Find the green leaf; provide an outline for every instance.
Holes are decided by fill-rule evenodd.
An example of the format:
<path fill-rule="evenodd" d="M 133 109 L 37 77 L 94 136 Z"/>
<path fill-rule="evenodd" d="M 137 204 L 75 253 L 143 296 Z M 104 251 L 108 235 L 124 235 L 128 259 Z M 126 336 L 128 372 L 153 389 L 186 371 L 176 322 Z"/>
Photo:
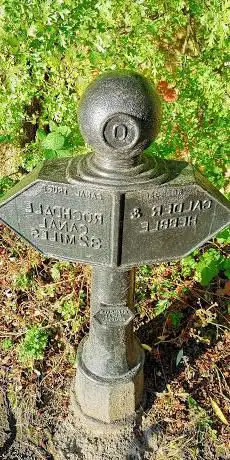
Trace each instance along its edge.
<path fill-rule="evenodd" d="M 200 259 L 197 263 L 195 268 L 196 272 L 196 279 L 204 286 L 208 286 L 212 280 L 216 277 L 222 268 L 224 259 L 221 253 L 218 251 L 214 249 L 210 249 L 204 253 L 200 258 Z"/>
<path fill-rule="evenodd" d="M 9 142 L 11 140 L 11 136 L 9 135 L 0 135 L 0 143 Z"/>
<path fill-rule="evenodd" d="M 43 354 L 48 342 L 49 332 L 40 325 L 36 324 L 28 328 L 26 332 L 25 336 L 20 342 L 18 351 L 19 355 L 19 360 L 23 363 L 29 362 L 33 363 L 34 360 L 39 360 L 43 359 Z"/>
<path fill-rule="evenodd" d="M 47 149 L 48 150 L 60 150 L 63 148 L 65 140 L 65 138 L 64 136 L 60 134 L 55 132 L 52 132 L 48 134 L 46 138 L 42 143 L 43 148 Z"/>
<path fill-rule="evenodd" d="M 58 126 L 55 122 L 51 120 L 49 123 L 49 127 L 51 132 L 53 132 L 57 130 Z"/>
<path fill-rule="evenodd" d="M 3 176 L 5 177 L 0 178 L 0 197 L 4 194 L 6 190 L 7 190 L 15 184 L 15 181 L 11 178 L 7 176 Z"/>
<path fill-rule="evenodd" d="M 168 307 L 169 305 L 169 301 L 165 299 L 163 299 L 159 300 L 156 304 L 156 307 L 154 309 L 155 316 L 157 316 L 164 312 Z"/>
<path fill-rule="evenodd" d="M 71 131 L 71 129 L 67 126 L 59 126 L 57 127 L 55 132 L 61 134 L 66 137 L 70 135 Z"/>
<path fill-rule="evenodd" d="M 183 318 L 183 314 L 180 312 L 170 312 L 168 317 L 170 320 L 173 326 L 173 327 L 178 328 L 180 326 L 182 318 Z"/>
<path fill-rule="evenodd" d="M 220 408 L 214 400 L 210 398 L 211 403 L 213 410 L 215 414 L 220 420 L 223 424 L 228 425 L 229 425 L 229 423 L 225 416 Z"/>
<path fill-rule="evenodd" d="M 141 344 L 142 348 L 147 351 L 151 353 L 152 352 L 152 348 L 147 344 Z"/>
<path fill-rule="evenodd" d="M 57 158 L 57 151 L 53 150 L 46 150 L 45 155 L 45 159 L 49 160 L 52 159 Z"/>
<path fill-rule="evenodd" d="M 214 264 L 214 263 L 208 267 L 204 267 L 197 269 L 197 273 L 198 273 L 197 277 L 199 280 L 201 285 L 204 286 L 208 286 L 213 279 L 217 276 L 219 270 L 218 269 Z"/>
<path fill-rule="evenodd" d="M 142 265 L 139 269 L 140 274 L 144 275 L 149 276 L 152 274 L 152 267 L 151 267 L 147 265 Z"/>
<path fill-rule="evenodd" d="M 39 141 L 43 141 L 47 136 L 46 131 L 40 128 L 36 131 L 36 139 Z"/>
<path fill-rule="evenodd" d="M 58 307 L 58 311 L 62 316 L 65 321 L 69 320 L 75 316 L 78 310 L 78 307 L 75 301 L 71 300 L 67 300 L 69 301 L 65 301 Z"/>
<path fill-rule="evenodd" d="M 230 244 L 230 227 L 229 227 L 225 229 L 219 233 L 218 234 L 216 237 L 218 243 L 221 244 Z"/>
<path fill-rule="evenodd" d="M 0 343 L 0 347 L 4 350 L 6 351 L 7 350 L 11 349 L 13 347 L 14 343 L 12 340 L 13 339 L 7 338 L 3 339 Z"/>
<path fill-rule="evenodd" d="M 181 260 L 182 270 L 183 277 L 184 276 L 190 276 L 195 268 L 196 264 L 194 257 L 195 254 L 193 253 L 192 255 L 188 256 Z"/>
<path fill-rule="evenodd" d="M 68 149 L 64 149 L 62 150 L 57 150 L 57 157 L 66 157 L 71 155 L 72 150 Z"/>
<path fill-rule="evenodd" d="M 230 259 L 225 258 L 224 262 L 223 263 L 223 268 L 225 276 L 229 279 L 230 279 Z"/>
<path fill-rule="evenodd" d="M 191 397 L 193 396 L 188 395 L 187 401 L 189 406 L 189 408 L 193 408 L 200 409 L 200 407 L 196 400 L 193 398 Z"/>

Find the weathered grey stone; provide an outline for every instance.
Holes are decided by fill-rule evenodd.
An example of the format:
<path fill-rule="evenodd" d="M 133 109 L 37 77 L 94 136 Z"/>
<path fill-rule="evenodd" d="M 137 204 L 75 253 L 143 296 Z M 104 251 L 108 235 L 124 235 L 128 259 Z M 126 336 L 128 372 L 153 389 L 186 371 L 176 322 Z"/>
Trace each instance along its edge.
<path fill-rule="evenodd" d="M 143 390 L 143 370 L 141 369 L 138 374 L 130 377 L 130 379 L 111 380 L 106 382 L 102 380 L 92 378 L 89 374 L 85 373 L 78 365 L 76 374 L 75 387 L 77 402 L 87 416 L 101 421 L 107 423 L 111 423 L 120 420 L 135 417 L 135 411 L 141 403 Z"/>

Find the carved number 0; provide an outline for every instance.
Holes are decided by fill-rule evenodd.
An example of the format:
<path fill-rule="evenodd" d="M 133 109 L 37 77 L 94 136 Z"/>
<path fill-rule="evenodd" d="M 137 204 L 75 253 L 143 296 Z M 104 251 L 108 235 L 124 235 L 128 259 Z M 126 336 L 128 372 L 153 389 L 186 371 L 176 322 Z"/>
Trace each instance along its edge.
<path fill-rule="evenodd" d="M 123 125 L 125 124 L 121 124 L 119 125 L 115 125 L 113 128 L 113 137 L 118 140 L 121 141 L 125 140 L 127 136 L 128 132 L 127 126 Z"/>

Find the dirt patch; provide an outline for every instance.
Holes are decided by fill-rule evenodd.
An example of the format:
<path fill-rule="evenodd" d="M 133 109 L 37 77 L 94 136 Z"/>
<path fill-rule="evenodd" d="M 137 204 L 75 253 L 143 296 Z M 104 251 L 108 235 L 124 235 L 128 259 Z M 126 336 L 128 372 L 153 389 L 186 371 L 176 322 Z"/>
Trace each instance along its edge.
<path fill-rule="evenodd" d="M 25 446 L 21 445 L 16 441 L 17 429 L 17 422 L 8 399 L 6 392 L 0 390 L 0 456 L 1 460 L 36 460 L 37 456 L 31 451 L 30 452 L 29 446 Z"/>
<path fill-rule="evenodd" d="M 60 451 L 61 458 L 64 460 L 93 460 L 97 459 L 106 460 L 123 460 L 128 458 L 139 459 L 140 450 L 133 431 L 133 427 L 128 425 L 122 429 L 118 430 L 115 427 L 113 432 L 102 434 L 94 433 L 77 425 L 73 418 L 69 417 L 68 420 L 63 423 L 56 435 L 55 440 Z"/>

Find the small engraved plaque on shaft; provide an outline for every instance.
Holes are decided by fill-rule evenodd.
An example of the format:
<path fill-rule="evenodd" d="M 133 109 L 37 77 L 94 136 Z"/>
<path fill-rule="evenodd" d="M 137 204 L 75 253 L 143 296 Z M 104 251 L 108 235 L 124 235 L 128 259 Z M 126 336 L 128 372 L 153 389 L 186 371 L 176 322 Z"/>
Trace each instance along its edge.
<path fill-rule="evenodd" d="M 130 309 L 126 306 L 119 305 L 113 306 L 115 305 L 105 305 L 101 304 L 101 307 L 99 311 L 94 315 L 94 319 L 101 325 L 105 327 L 118 327 L 122 326 L 123 327 L 127 325 L 134 319 L 134 315 Z"/>

